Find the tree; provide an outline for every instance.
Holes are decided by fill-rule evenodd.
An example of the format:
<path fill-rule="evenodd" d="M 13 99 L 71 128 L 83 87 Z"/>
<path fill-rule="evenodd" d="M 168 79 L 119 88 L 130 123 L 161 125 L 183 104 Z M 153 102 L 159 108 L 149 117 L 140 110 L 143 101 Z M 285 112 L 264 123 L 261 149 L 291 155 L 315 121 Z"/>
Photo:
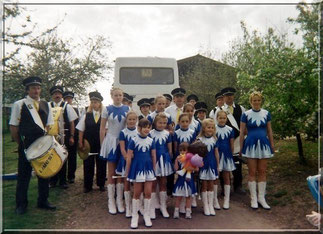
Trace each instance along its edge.
<path fill-rule="evenodd" d="M 42 95 L 46 100 L 50 100 L 49 89 L 53 86 L 58 84 L 76 93 L 79 98 L 87 94 L 86 87 L 91 87 L 95 82 L 104 77 L 104 75 L 110 68 L 105 49 L 109 49 L 111 45 L 107 39 L 101 36 L 94 38 L 89 38 L 81 44 L 74 45 L 72 40 L 64 40 L 59 38 L 55 31 L 54 31 L 32 42 L 33 51 L 28 56 L 28 61 L 24 62 L 16 59 L 5 67 L 4 86 L 4 99 L 6 103 L 10 103 L 25 96 L 24 88 L 22 85 L 22 79 L 28 76 L 40 76 L 43 80 L 42 91 Z"/>
<path fill-rule="evenodd" d="M 317 99 L 318 95 L 318 53 L 316 52 L 316 43 L 310 43 L 305 39 L 303 48 L 297 49 L 292 43 L 288 42 L 286 35 L 277 35 L 272 28 L 268 29 L 267 33 L 263 35 L 256 31 L 250 33 L 242 21 L 241 26 L 243 33 L 243 38 L 232 43 L 232 49 L 224 55 L 223 60 L 237 69 L 237 84 L 240 89 L 242 102 L 245 106 L 249 106 L 248 99 L 249 94 L 254 90 L 258 90 L 262 92 L 265 98 L 264 107 L 270 111 L 273 117 L 272 124 L 274 133 L 283 138 L 289 136 L 297 136 L 301 161 L 305 162 L 302 152 L 302 147 L 300 139 L 301 133 L 307 134 L 308 137 L 317 138 L 317 113 L 318 103 Z M 305 13 L 314 15 L 318 13 L 313 9 Z M 318 35 L 311 31 L 313 41 Z M 318 18 L 313 16 L 308 18 L 317 22 Z M 302 28 L 304 34 L 309 37 L 304 28 Z M 299 18 L 303 12 L 300 12 Z"/>

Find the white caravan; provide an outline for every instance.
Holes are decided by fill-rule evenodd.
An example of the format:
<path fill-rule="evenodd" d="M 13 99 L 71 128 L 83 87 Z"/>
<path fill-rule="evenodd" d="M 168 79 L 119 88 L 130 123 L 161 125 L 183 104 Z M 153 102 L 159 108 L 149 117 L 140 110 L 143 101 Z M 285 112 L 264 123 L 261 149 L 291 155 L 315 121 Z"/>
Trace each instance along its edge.
<path fill-rule="evenodd" d="M 130 95 L 134 96 L 133 108 L 139 115 L 139 109 L 136 102 L 142 98 L 149 98 L 156 97 L 156 95 L 161 94 L 161 95 L 166 93 L 170 94 L 173 89 L 179 87 L 179 82 L 177 62 L 174 58 L 146 57 L 120 57 L 116 58 L 115 65 L 114 87 L 118 87 Z"/>

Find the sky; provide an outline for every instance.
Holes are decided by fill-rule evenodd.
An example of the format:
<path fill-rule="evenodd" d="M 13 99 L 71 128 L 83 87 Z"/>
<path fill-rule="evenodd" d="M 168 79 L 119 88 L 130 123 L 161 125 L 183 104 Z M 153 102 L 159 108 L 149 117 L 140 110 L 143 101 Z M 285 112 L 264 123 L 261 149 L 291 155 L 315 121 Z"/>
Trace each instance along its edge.
<path fill-rule="evenodd" d="M 225 5 L 203 5 L 185 4 L 180 0 L 167 2 L 180 3 L 184 5 L 158 5 L 158 3 L 166 3 L 166 1 L 148 1 L 157 5 L 132 5 L 133 1 L 118 1 L 118 3 L 130 3 L 125 5 L 102 5 L 98 3 L 112 3 L 112 1 L 68 1 L 69 5 L 64 1 L 53 0 L 49 2 L 36 0 L 21 0 L 20 3 L 37 3 L 30 5 L 24 5 L 26 11 L 31 17 L 32 21 L 38 24 L 36 30 L 42 31 L 55 25 L 63 19 L 62 23 L 58 29 L 58 35 L 67 38 L 73 38 L 76 42 L 84 38 L 102 35 L 110 40 L 112 47 L 107 51 L 111 63 L 116 57 L 147 56 L 170 57 L 181 59 L 210 51 L 214 59 L 221 60 L 222 55 L 230 49 L 230 42 L 242 35 L 240 21 L 244 21 L 249 29 L 265 32 L 270 26 L 280 33 L 288 33 L 288 38 L 296 44 L 301 44 L 301 37 L 293 35 L 294 25 L 285 22 L 288 17 L 295 18 L 298 14 L 296 7 L 297 1 L 256 1 L 258 4 L 244 4 L 248 1 L 230 1 L 212 1 L 218 3 L 225 3 Z M 111 102 L 109 91 L 113 78 L 113 70 L 101 81 L 88 88 L 88 91 L 98 90 L 103 95 L 105 105 Z M 260 2 L 270 2 L 270 5 L 261 5 Z M 213 3 L 210 1 L 203 1 L 204 3 Z M 80 5 L 84 3 L 92 3 L 87 5 Z M 192 3 L 192 1 L 185 1 L 185 3 Z M 201 3 L 202 1 L 194 1 L 196 3 Z"/>

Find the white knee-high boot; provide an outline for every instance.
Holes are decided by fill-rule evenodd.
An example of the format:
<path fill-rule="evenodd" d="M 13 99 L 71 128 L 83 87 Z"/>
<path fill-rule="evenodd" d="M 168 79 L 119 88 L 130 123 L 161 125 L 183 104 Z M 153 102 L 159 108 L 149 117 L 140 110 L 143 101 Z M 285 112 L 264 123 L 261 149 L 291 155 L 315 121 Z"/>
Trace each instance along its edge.
<path fill-rule="evenodd" d="M 220 210 L 221 209 L 220 205 L 218 201 L 218 196 L 217 198 L 218 194 L 218 185 L 214 185 L 214 207 L 216 210 Z"/>
<path fill-rule="evenodd" d="M 267 203 L 265 199 L 266 183 L 267 182 L 258 182 L 258 202 L 263 208 L 267 210 L 271 209 L 271 208 Z"/>
<path fill-rule="evenodd" d="M 151 219 L 156 219 L 155 205 L 156 201 L 156 193 L 151 193 L 151 197 L 150 201 L 151 199 L 150 206 L 150 210 L 149 214 Z"/>
<path fill-rule="evenodd" d="M 160 197 L 160 211 L 162 214 L 164 218 L 169 218 L 169 213 L 167 211 L 167 207 L 166 203 L 167 197 L 166 191 L 161 191 L 160 193 L 159 191 Z"/>
<path fill-rule="evenodd" d="M 224 185 L 224 196 L 225 194 L 224 199 L 223 209 L 229 209 L 230 193 L 230 187 L 232 186 L 228 185 Z"/>
<path fill-rule="evenodd" d="M 257 195 L 256 186 L 256 182 L 254 181 L 249 181 L 248 184 L 249 189 L 250 193 L 251 201 L 251 208 L 256 209 L 258 208 Z"/>
<path fill-rule="evenodd" d="M 151 227 L 152 225 L 151 219 L 150 216 L 150 209 L 151 199 L 144 199 L 144 217 L 143 215 L 145 224 L 146 227 Z"/>
<path fill-rule="evenodd" d="M 214 216 L 215 215 L 214 204 L 213 205 L 214 199 L 214 193 L 213 191 L 209 191 L 207 192 L 208 198 L 208 203 L 210 215 Z"/>
<path fill-rule="evenodd" d="M 207 192 L 202 192 L 201 195 L 202 193 L 202 198 L 204 213 L 204 215 L 209 216 L 210 214 L 210 212 L 208 202 Z"/>
<path fill-rule="evenodd" d="M 116 209 L 115 192 L 115 184 L 108 184 L 107 188 L 108 190 L 108 205 L 109 213 L 114 215 L 115 214 L 117 213 Z"/>
<path fill-rule="evenodd" d="M 138 227 L 139 213 L 138 215 L 139 205 L 139 201 L 141 200 L 137 199 L 132 199 L 132 213 L 131 224 L 131 228 L 136 228 Z"/>
<path fill-rule="evenodd" d="M 130 191 L 126 191 L 124 193 L 125 201 L 126 209 L 126 213 L 125 215 L 128 219 L 129 218 L 132 216 L 131 213 L 131 200 Z"/>
<path fill-rule="evenodd" d="M 117 209 L 119 213 L 124 213 L 125 211 L 125 210 L 123 202 L 123 191 L 124 185 L 121 183 L 117 183 L 116 187 L 117 193 L 117 197 L 116 201 Z"/>

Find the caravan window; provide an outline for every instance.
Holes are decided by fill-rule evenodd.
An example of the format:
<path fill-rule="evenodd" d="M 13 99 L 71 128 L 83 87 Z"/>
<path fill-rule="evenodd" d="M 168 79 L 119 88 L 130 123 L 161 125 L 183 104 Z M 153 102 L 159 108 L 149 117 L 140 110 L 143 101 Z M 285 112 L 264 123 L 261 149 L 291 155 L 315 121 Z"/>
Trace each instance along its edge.
<path fill-rule="evenodd" d="M 155 84 L 162 85 L 174 84 L 174 72 L 172 68 L 167 68 L 145 67 L 123 67 L 121 68 L 120 69 L 120 84 L 128 84 L 147 85 L 151 85 Z"/>

